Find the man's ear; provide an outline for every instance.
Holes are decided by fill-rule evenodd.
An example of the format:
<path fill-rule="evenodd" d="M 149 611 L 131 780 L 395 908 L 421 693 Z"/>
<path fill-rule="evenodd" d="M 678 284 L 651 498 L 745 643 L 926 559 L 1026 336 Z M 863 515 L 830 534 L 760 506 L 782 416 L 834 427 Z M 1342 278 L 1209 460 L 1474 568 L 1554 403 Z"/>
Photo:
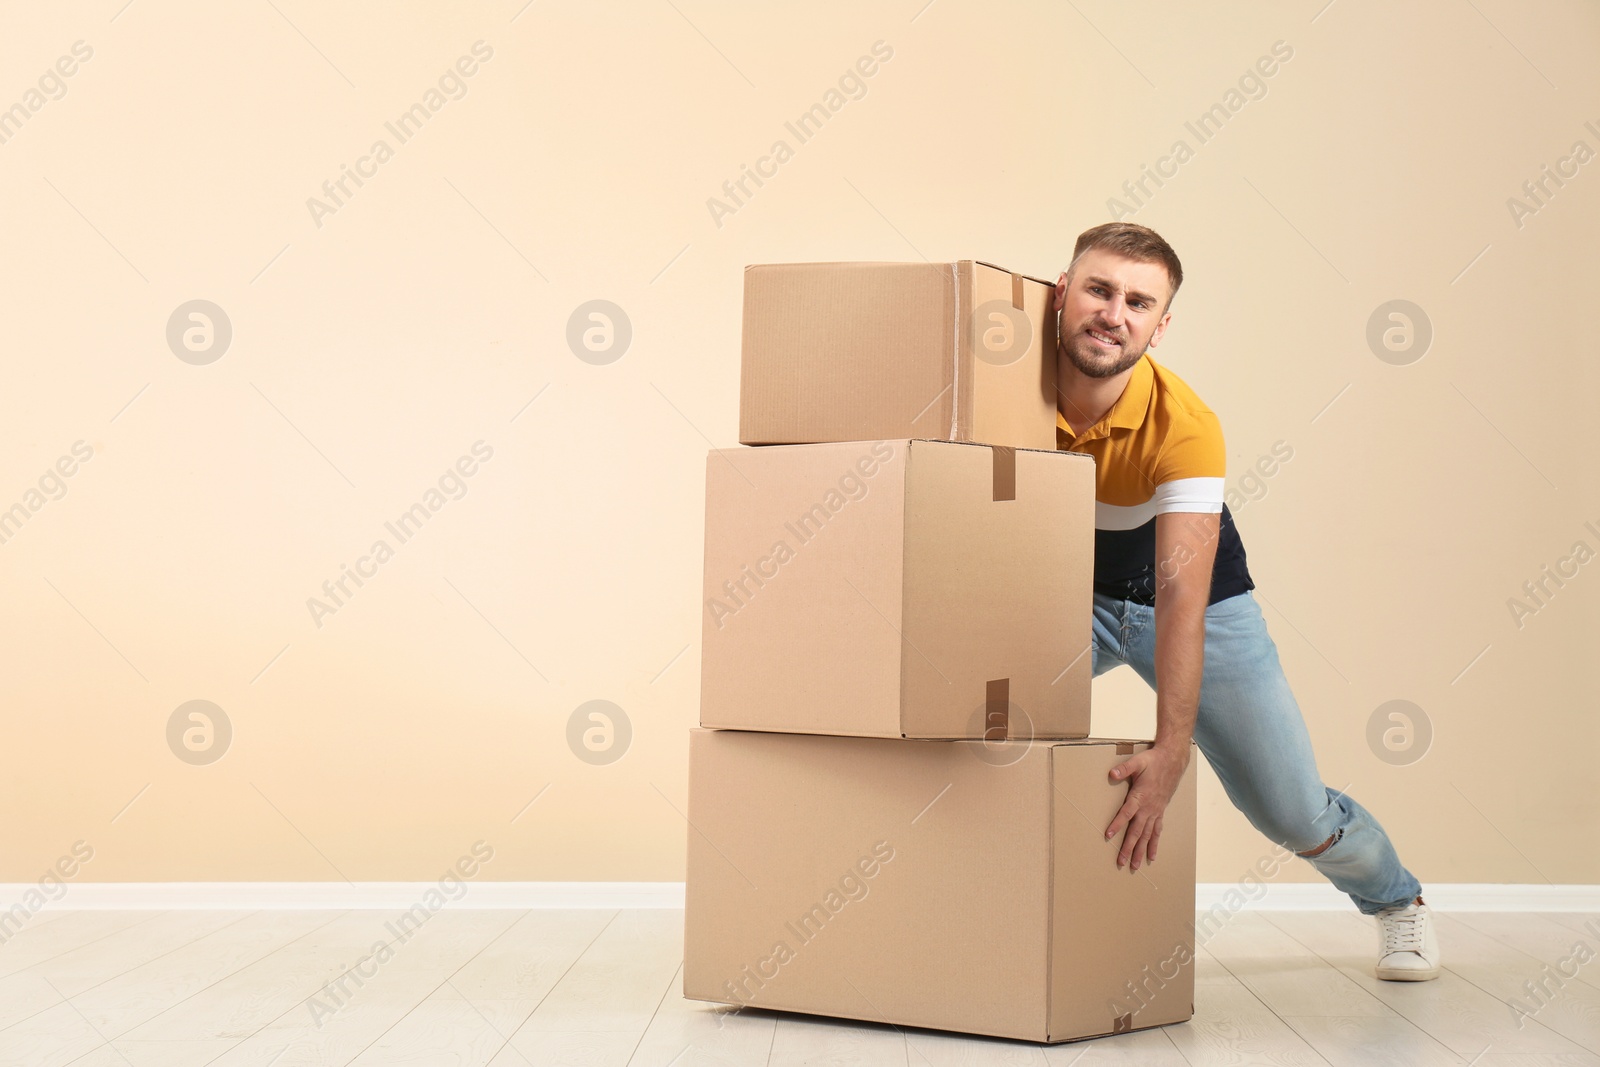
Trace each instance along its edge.
<path fill-rule="evenodd" d="M 1156 328 L 1153 332 L 1147 347 L 1153 349 L 1158 345 L 1163 336 L 1171 318 L 1170 311 L 1164 313 Z"/>
<path fill-rule="evenodd" d="M 1054 287 L 1054 302 L 1053 307 L 1058 309 L 1064 307 L 1064 302 L 1068 281 L 1068 272 L 1064 271 L 1060 275 Z"/>

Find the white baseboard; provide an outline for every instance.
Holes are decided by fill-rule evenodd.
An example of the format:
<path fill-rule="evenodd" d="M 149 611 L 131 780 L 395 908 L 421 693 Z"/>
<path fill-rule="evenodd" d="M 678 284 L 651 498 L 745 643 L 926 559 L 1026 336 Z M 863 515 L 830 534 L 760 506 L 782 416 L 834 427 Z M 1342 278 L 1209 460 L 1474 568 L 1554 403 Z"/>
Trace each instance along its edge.
<path fill-rule="evenodd" d="M 685 900 L 682 882 L 515 882 L 465 881 L 442 888 L 435 882 L 295 882 L 71 883 L 46 887 L 57 896 L 47 900 L 37 884 L 0 883 L 0 917 L 19 903 L 27 912 L 47 910 L 293 909 L 297 910 L 406 909 L 436 891 L 454 909 L 682 909 Z M 1441 911 L 1532 912 L 1600 912 L 1600 885 L 1482 884 L 1430 884 L 1423 888 L 1428 905 Z M 1199 883 L 1196 888 L 1197 909 L 1208 910 L 1220 904 L 1229 910 L 1298 911 L 1351 909 L 1350 899 L 1326 883 L 1271 883 L 1243 886 L 1231 883 Z"/>
<path fill-rule="evenodd" d="M 1522 912 L 1600 912 L 1600 885 L 1577 885 L 1471 883 L 1425 883 L 1422 896 L 1430 908 L 1441 911 Z M 1306 883 L 1277 882 L 1243 886 L 1237 884 L 1201 883 L 1197 885 L 1196 906 L 1205 911 L 1219 904 L 1230 910 L 1291 911 L 1332 911 L 1353 909 L 1351 899 L 1326 882 Z"/>
<path fill-rule="evenodd" d="M 51 887 L 59 897 L 45 904 L 43 910 L 141 910 L 146 909 L 285 910 L 407 909 L 433 891 L 452 909 L 681 909 L 684 905 L 683 882 L 518 882 L 465 880 L 442 886 L 437 882 L 268 882 L 74 883 Z M 37 884 L 0 884 L 0 918 L 30 890 L 38 891 Z"/>

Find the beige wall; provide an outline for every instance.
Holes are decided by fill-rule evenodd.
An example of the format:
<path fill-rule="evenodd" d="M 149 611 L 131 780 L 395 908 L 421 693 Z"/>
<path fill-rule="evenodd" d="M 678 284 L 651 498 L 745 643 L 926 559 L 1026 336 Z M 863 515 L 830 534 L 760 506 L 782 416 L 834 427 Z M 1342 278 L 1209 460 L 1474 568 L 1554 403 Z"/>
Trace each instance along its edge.
<path fill-rule="evenodd" d="M 480 878 L 673 881 L 683 875 L 686 732 L 696 718 L 704 451 L 736 443 L 741 267 L 750 262 L 977 257 L 1053 278 L 1078 231 L 1111 216 L 1107 200 L 1184 138 L 1194 152 L 1133 216 L 1173 241 L 1189 274 L 1160 354 L 1223 417 L 1233 484 L 1280 440 L 1294 453 L 1237 514 L 1273 632 L 1315 738 L 1325 777 L 1374 809 L 1425 881 L 1600 882 L 1593 777 L 1600 563 L 1590 563 L 1518 628 L 1506 601 L 1581 541 L 1600 551 L 1594 339 L 1585 318 L 1600 279 L 1600 162 L 1587 162 L 1538 210 L 1515 219 L 1506 201 L 1582 143 L 1600 152 L 1600 18 L 1593 5 L 1303 3 L 1230 5 L 887 4 L 551 3 L 226 4 L 111 0 L 15 9 L 0 40 L 0 106 L 40 104 L 0 148 L 6 387 L 0 394 L 0 508 L 19 502 L 73 445 L 93 455 L 0 546 L 5 724 L 0 881 L 33 881 L 82 839 L 95 851 L 77 880 L 429 880 L 483 839 L 497 850 Z M 1230 882 L 1267 849 L 1204 778 L 1201 879 Z M 564 341 L 569 314 L 590 299 L 613 300 L 632 321 L 631 347 L 609 366 L 579 361 Z M 1380 362 L 1364 338 L 1369 315 L 1393 298 L 1424 308 L 1434 335 L 1424 359 L 1404 366 Z M 225 757 L 205 767 L 180 761 L 165 736 L 174 708 L 199 698 L 222 707 L 235 732 Z M 625 708 L 634 737 L 619 762 L 590 766 L 567 747 L 568 716 L 593 698 Z M 1393 698 L 1418 704 L 1434 731 L 1425 759 L 1392 766 L 1368 748 L 1368 717 Z M 221 359 L 195 366 L 168 349 L 168 316 L 195 298 L 220 305 L 234 333 Z M 784 130 L 880 40 L 894 53 L 808 144 Z M 1098 733 L 1148 732 L 1153 698 L 1126 669 L 1098 681 Z M 493 453 L 407 544 L 384 530 L 479 442 Z M 480 40 L 493 52 L 406 144 L 385 129 Z M 1206 144 L 1185 129 L 1279 43 L 1293 54 Z M 382 538 L 395 553 L 319 627 L 306 602 Z M 795 152 L 742 207 L 715 220 L 706 200 L 783 138 Z M 314 220 L 306 201 L 384 138 L 394 153 L 335 211 Z M 92 49 L 55 100 L 25 95 L 78 40 Z"/>

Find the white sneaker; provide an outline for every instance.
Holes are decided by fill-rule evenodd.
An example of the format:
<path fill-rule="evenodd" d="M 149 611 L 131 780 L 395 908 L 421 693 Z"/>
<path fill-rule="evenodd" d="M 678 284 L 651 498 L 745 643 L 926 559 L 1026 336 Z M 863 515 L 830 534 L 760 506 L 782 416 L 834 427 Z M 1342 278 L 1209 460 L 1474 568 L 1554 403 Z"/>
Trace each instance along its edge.
<path fill-rule="evenodd" d="M 1384 909 L 1376 914 L 1380 936 L 1379 957 L 1375 972 L 1378 979 L 1396 981 L 1425 981 L 1439 977 L 1440 951 L 1436 932 L 1429 911 L 1420 895 L 1413 903 Z"/>

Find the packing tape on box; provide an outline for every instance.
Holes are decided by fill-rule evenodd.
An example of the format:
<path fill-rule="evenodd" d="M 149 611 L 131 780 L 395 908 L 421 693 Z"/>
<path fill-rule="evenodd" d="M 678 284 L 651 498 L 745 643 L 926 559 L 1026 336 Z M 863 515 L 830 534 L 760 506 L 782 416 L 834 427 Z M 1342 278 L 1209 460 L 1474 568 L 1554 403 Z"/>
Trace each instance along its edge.
<path fill-rule="evenodd" d="M 1016 497 L 1016 451 L 1014 447 L 1002 446 L 991 446 L 993 457 L 993 478 L 992 501 L 1014 501 Z"/>
<path fill-rule="evenodd" d="M 958 440 L 958 423 L 960 407 L 959 388 L 959 380 L 961 365 L 961 340 L 963 327 L 960 297 L 959 263 L 952 262 L 951 266 L 954 307 L 953 323 L 952 416 L 949 439 L 953 441 Z"/>
<path fill-rule="evenodd" d="M 1024 310 L 1024 293 L 1023 276 L 1014 272 L 1011 276 L 1012 296 L 1012 307 L 1018 311 Z"/>
<path fill-rule="evenodd" d="M 1000 741 L 1007 740 L 1009 736 L 1009 677 L 987 681 L 986 686 L 985 717 L 983 737 L 985 741 Z"/>

